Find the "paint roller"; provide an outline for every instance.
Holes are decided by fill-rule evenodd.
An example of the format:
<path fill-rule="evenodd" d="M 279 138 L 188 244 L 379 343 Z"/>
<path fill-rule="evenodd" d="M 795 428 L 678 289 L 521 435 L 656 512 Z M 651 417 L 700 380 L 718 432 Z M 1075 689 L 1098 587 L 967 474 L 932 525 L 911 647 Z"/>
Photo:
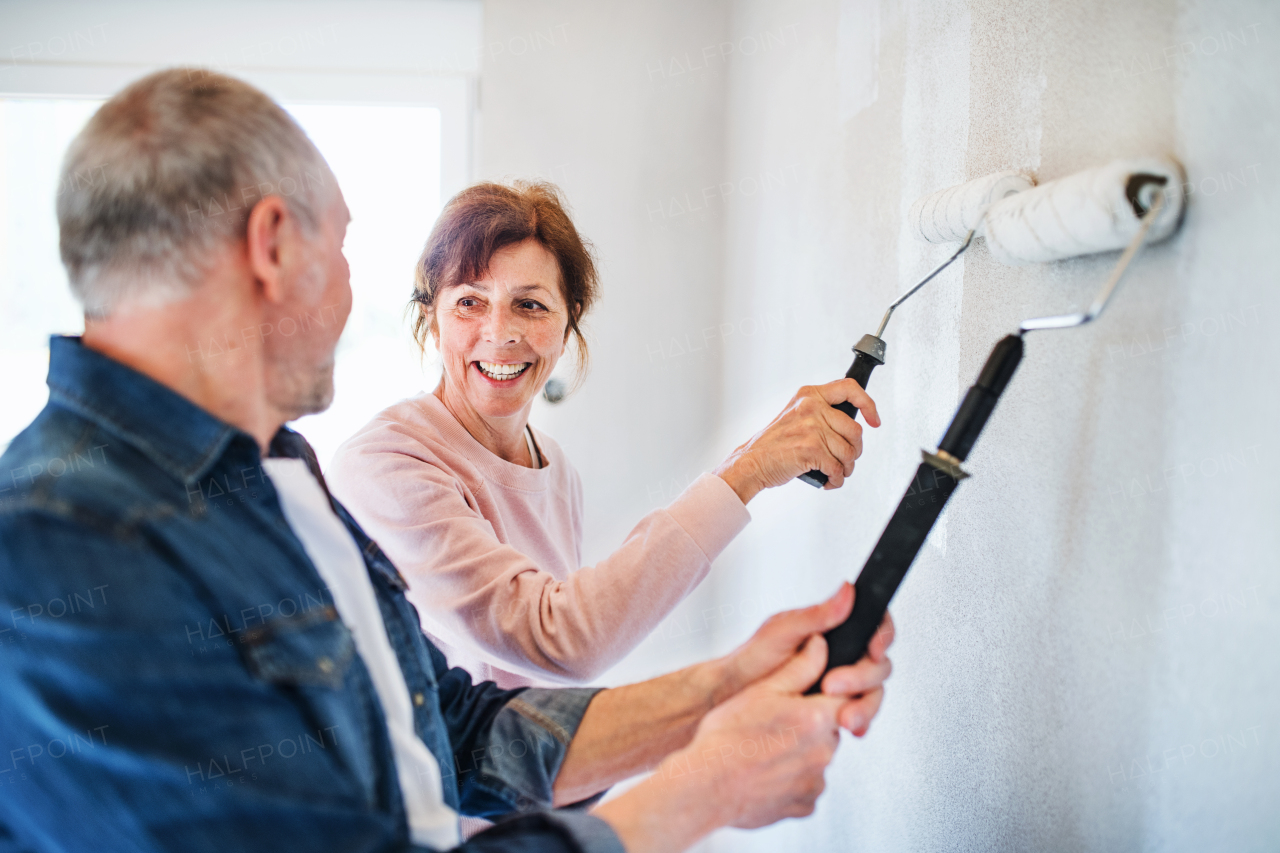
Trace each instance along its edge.
<path fill-rule="evenodd" d="M 873 369 L 885 363 L 887 345 L 882 336 L 895 310 L 937 276 L 968 249 L 974 239 L 985 212 L 994 203 L 1033 187 L 1032 179 L 1019 171 L 1003 171 L 948 188 L 918 199 L 912 207 L 908 216 L 908 223 L 916 238 L 935 243 L 962 241 L 961 246 L 949 257 L 925 276 L 888 307 L 875 334 L 864 335 L 853 347 L 856 359 L 844 376 L 853 379 L 865 389 Z M 810 470 L 797 478 L 819 488 L 827 485 L 828 477 L 819 470 Z M 847 401 L 833 407 L 855 420 L 858 410 Z"/>
<path fill-rule="evenodd" d="M 854 347 L 855 360 L 845 375 L 866 388 L 872 370 L 884 363 L 887 346 L 882 336 L 894 310 L 961 256 L 977 238 L 984 238 L 994 259 L 1011 266 L 1039 263 L 1119 249 L 1131 242 L 1140 220 L 1133 215 L 1139 194 L 1175 181 L 1177 188 L 1167 191 L 1163 215 L 1151 225 L 1150 243 L 1166 239 L 1178 226 L 1183 208 L 1181 169 L 1176 163 L 1159 157 L 1118 161 L 1037 187 L 1027 175 L 1016 171 L 998 172 L 918 199 L 908 213 L 908 224 L 915 238 L 932 243 L 961 242 L 960 248 L 889 306 L 875 335 L 864 335 Z M 816 487 L 826 486 L 827 476 L 816 469 L 797 478 Z M 834 407 L 856 419 L 857 409 L 847 402 Z"/>
<path fill-rule="evenodd" d="M 997 343 L 975 382 L 966 394 L 935 452 L 922 451 L 923 461 L 857 579 L 854 609 L 848 620 L 825 634 L 829 649 L 827 670 L 860 660 L 882 620 L 888 605 L 957 485 L 970 475 L 961 468 L 1024 355 L 1024 335 L 1034 331 L 1074 328 L 1091 322 L 1101 314 L 1127 268 L 1142 246 L 1170 237 L 1180 225 L 1185 204 L 1182 167 L 1169 159 L 1149 158 L 1117 162 L 1051 182 L 992 203 L 980 222 L 993 256 L 1004 264 L 1017 265 L 1052 261 L 1124 248 L 1124 252 L 1089 307 L 1081 312 L 1025 320 L 1016 332 Z M 955 225 L 965 220 L 941 220 L 950 231 L 936 230 L 938 235 L 959 233 Z M 808 692 L 818 692 L 820 680 Z"/>

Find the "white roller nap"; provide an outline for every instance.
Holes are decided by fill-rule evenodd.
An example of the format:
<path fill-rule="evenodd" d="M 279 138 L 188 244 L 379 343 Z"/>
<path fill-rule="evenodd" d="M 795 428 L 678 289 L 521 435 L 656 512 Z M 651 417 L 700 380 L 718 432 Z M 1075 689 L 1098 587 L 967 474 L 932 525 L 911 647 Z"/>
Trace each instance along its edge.
<path fill-rule="evenodd" d="M 1165 202 L 1146 237 L 1149 244 L 1170 236 L 1176 228 L 1183 211 L 1183 171 L 1176 162 L 1161 157 L 1118 161 L 1044 184 L 996 202 L 987 208 L 981 231 L 995 260 L 1008 265 L 1025 265 L 1120 249 L 1128 245 L 1137 233 L 1141 221 L 1125 193 L 1128 180 L 1137 173 L 1164 177 Z M 1148 186 L 1141 196 L 1144 204 L 1150 203 L 1155 188 Z"/>
<path fill-rule="evenodd" d="M 932 243 L 955 242 L 963 241 L 969 232 L 978 225 L 989 205 L 1011 195 L 1031 189 L 1035 184 L 1030 177 L 1020 172 L 1011 170 L 992 174 L 924 196 L 914 203 L 908 215 L 908 224 L 916 238 Z"/>

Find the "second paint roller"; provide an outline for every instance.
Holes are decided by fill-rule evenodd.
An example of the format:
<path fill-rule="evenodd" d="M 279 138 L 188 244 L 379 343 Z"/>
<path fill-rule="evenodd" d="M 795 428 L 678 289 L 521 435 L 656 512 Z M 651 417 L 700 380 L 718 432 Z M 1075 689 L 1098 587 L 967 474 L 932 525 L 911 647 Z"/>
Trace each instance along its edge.
<path fill-rule="evenodd" d="M 1032 188 L 1033 184 L 1029 177 L 1017 171 L 1005 171 L 986 176 L 922 197 L 912 206 L 908 219 L 909 225 L 917 239 L 935 243 L 963 241 L 959 249 L 919 281 L 888 307 L 875 334 L 864 335 L 854 346 L 855 360 L 845 375 L 865 389 L 873 369 L 884 363 L 887 347 L 882 337 L 894 310 L 937 276 L 969 248 L 987 208 L 997 201 Z M 797 478 L 819 488 L 827 485 L 828 477 L 820 471 L 812 470 Z M 858 410 L 847 401 L 834 407 L 855 420 Z"/>

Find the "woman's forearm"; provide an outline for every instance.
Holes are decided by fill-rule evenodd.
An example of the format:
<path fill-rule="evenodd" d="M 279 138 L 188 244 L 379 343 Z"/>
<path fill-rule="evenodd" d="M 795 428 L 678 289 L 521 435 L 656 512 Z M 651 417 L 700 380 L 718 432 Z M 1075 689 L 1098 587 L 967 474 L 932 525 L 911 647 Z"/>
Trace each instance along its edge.
<path fill-rule="evenodd" d="M 633 648 L 704 578 L 711 561 L 751 518 L 731 488 L 714 475 L 695 483 L 669 507 L 644 517 L 615 551 L 594 566 L 542 565 L 555 557 L 544 548 L 536 558 L 499 539 L 499 528 L 509 539 L 516 529 L 490 505 L 478 500 L 449 469 L 413 457 L 411 438 L 394 434 L 374 452 L 351 453 L 335 467 L 331 480 L 337 483 L 335 494 L 354 508 L 358 519 L 409 581 L 409 598 L 422 612 L 424 628 L 450 644 L 502 670 L 532 678 L 557 677 L 576 682 L 591 681 Z M 571 556 L 578 549 L 565 546 L 558 553 Z M 480 513 L 481 506 L 494 516 L 491 520 Z"/>
<path fill-rule="evenodd" d="M 452 552 L 438 555 L 434 571 L 412 572 L 410 599 L 449 629 L 449 634 L 473 643 L 480 655 L 496 657 L 495 666 L 535 677 L 546 672 L 578 682 L 589 682 L 618 661 L 656 627 L 704 577 L 712 560 L 751 518 L 729 487 L 717 477 L 709 476 L 692 486 L 673 505 L 645 516 L 612 554 L 559 580 L 527 556 L 498 543 L 462 521 L 449 520 L 449 535 L 439 538 L 451 544 Z"/>
<path fill-rule="evenodd" d="M 657 767 L 664 757 L 688 744 L 705 714 L 739 689 L 722 659 L 700 664 L 645 682 L 602 691 L 591 702 L 570 745 L 554 786 L 556 806 L 583 800 L 620 781 Z"/>

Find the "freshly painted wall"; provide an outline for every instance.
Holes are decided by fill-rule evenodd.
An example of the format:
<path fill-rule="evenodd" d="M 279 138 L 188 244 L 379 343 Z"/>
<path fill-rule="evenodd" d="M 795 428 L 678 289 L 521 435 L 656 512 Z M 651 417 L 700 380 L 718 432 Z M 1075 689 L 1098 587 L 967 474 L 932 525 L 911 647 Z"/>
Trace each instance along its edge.
<path fill-rule="evenodd" d="M 1140 257 L 1104 318 L 1093 327 L 1030 337 L 1025 361 L 969 462 L 971 472 L 892 607 L 901 631 L 888 698 L 872 736 L 844 751 L 829 774 L 830 790 L 815 819 L 725 841 L 722 850 L 770 849 L 784 835 L 789 849 L 946 850 L 1267 850 L 1280 845 L 1280 575 L 1280 501 L 1268 432 L 1280 413 L 1279 274 L 1271 267 L 1280 180 L 1280 9 L 1269 3 L 876 3 L 742 3 L 734 7 L 733 34 L 766 31 L 794 22 L 808 37 L 804 50 L 736 64 L 731 74 L 727 170 L 744 174 L 781 161 L 801 162 L 801 197 L 730 213 L 725 236 L 725 318 L 768 305 L 795 306 L 813 322 L 749 340 L 728 338 L 722 431 L 739 433 L 816 364 L 843 365 L 847 345 L 875 324 L 885 305 L 948 251 L 909 238 L 902 215 L 920 194 L 1000 169 L 1028 167 L 1042 182 L 1119 157 L 1168 152 L 1184 162 L 1193 194 L 1181 234 Z M 811 600 L 859 568 L 915 467 L 920 446 L 932 448 L 994 342 L 1027 317 L 1084 307 L 1115 261 L 1115 254 L 1030 268 L 1001 268 L 979 244 L 962 265 L 903 308 L 888 331 L 889 361 L 870 382 L 885 418 L 851 487 L 836 495 L 771 493 L 753 511 L 788 517 L 747 531 L 716 575 L 718 598 L 753 589 L 789 604 Z M 847 118 L 840 110 L 850 88 L 866 93 L 869 73 L 875 86 Z M 878 55 L 874 66 L 846 59 L 849 49 Z"/>
<path fill-rule="evenodd" d="M 839 377 L 859 336 L 874 329 L 886 304 L 948 251 L 912 240 L 902 223 L 915 197 L 1001 168 L 1028 168 L 1043 182 L 1126 155 L 1173 154 L 1187 169 L 1190 205 L 1180 234 L 1139 256 L 1103 319 L 1089 328 L 1030 337 L 1025 361 L 968 463 L 970 472 L 895 600 L 895 670 L 881 715 L 866 740 L 846 738 L 815 816 L 753 833 L 721 832 L 705 845 L 714 850 L 1275 850 L 1280 843 L 1280 473 L 1269 435 L 1280 416 L 1280 274 L 1275 259 L 1280 220 L 1280 6 L 1266 0 L 1012 2 L 871 0 L 530 4 L 496 0 L 485 3 L 481 166 L 484 176 L 542 174 L 562 183 L 605 263 L 605 299 L 593 322 L 593 372 L 578 396 L 534 416 L 578 461 L 589 500 L 588 558 L 608 552 L 632 523 L 766 422 L 800 385 Z M 752 502 L 753 524 L 718 562 L 705 586 L 610 677 L 634 678 L 732 647 L 772 610 L 811 602 L 857 572 L 909 480 L 921 447 L 932 448 L 993 344 L 1024 318 L 1084 306 L 1115 262 L 1115 254 L 1026 268 L 1000 267 L 980 245 L 893 318 L 887 362 L 870 381 L 886 425 L 867 434 L 865 454 L 846 489 L 822 494 L 795 483 Z M 563 40 L 514 57 L 515 38 L 558 28 Z"/>

